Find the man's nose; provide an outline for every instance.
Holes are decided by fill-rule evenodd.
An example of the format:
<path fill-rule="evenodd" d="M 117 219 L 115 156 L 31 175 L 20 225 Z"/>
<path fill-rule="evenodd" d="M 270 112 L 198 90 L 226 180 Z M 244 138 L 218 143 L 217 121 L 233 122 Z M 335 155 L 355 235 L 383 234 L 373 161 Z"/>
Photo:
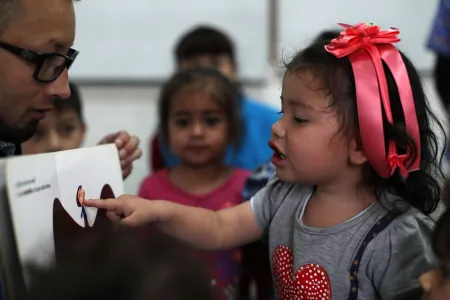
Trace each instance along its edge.
<path fill-rule="evenodd" d="M 47 95 L 52 96 L 56 98 L 66 99 L 70 97 L 71 93 L 69 85 L 68 71 L 66 68 L 61 74 L 55 81 L 48 83 L 47 89 L 46 92 Z"/>

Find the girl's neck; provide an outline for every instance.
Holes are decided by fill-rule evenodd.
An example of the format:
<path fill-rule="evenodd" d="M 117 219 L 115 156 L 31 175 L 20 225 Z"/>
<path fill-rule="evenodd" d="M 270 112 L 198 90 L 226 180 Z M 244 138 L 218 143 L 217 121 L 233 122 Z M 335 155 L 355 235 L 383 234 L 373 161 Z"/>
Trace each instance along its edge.
<path fill-rule="evenodd" d="M 335 226 L 350 219 L 368 207 L 376 201 L 375 197 L 370 192 L 367 188 L 361 185 L 341 182 L 333 185 L 322 185 L 317 187 L 307 204 L 303 218 L 303 223 L 308 226 L 322 228 Z"/>
<path fill-rule="evenodd" d="M 212 164 L 201 166 L 192 166 L 181 164 L 170 169 L 168 175 L 173 184 L 174 184 L 183 190 L 189 193 L 199 195 L 206 194 L 217 188 L 227 182 L 233 172 L 232 168 L 221 163 L 219 164 Z"/>

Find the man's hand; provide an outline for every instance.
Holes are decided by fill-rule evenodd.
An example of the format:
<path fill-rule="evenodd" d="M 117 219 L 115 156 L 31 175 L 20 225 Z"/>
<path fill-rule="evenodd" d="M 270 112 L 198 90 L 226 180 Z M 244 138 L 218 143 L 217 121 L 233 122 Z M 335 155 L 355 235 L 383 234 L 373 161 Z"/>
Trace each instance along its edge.
<path fill-rule="evenodd" d="M 132 170 L 133 166 L 133 162 L 138 159 L 142 156 L 142 151 L 139 147 L 140 139 L 136 136 L 130 136 L 126 131 L 122 131 L 117 133 L 106 135 L 99 143 L 99 145 L 104 144 L 115 143 L 115 144 L 119 151 L 119 157 L 120 157 L 123 179 L 126 179 L 130 174 Z"/>

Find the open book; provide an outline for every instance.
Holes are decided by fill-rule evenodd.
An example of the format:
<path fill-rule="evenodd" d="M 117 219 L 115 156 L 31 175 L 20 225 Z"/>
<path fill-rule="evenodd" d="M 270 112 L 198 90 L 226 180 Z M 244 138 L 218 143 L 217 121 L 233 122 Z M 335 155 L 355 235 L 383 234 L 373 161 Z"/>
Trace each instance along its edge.
<path fill-rule="evenodd" d="M 56 259 L 71 247 L 71 243 L 88 230 L 104 225 L 111 226 L 106 216 L 106 212 L 83 206 L 83 199 L 104 199 L 118 196 L 123 194 L 123 181 L 117 148 L 112 144 L 68 151 L 45 154 L 16 157 L 0 160 L 0 255 L 2 287 L 8 299 L 23 299 L 26 288 L 26 275 L 23 268 L 28 264 L 48 264 Z"/>

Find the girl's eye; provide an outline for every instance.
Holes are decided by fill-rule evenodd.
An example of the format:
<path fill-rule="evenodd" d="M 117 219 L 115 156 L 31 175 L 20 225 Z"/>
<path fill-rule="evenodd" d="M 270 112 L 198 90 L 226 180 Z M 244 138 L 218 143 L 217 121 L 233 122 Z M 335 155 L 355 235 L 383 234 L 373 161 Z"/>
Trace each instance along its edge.
<path fill-rule="evenodd" d="M 175 122 L 176 125 L 180 127 L 186 127 L 188 125 L 188 121 L 187 119 L 183 119 L 179 118 L 181 119 L 176 119 Z"/>
<path fill-rule="evenodd" d="M 220 121 L 220 119 L 218 118 L 217 118 L 212 117 L 208 118 L 205 120 L 207 125 L 212 126 L 213 126 L 219 123 Z"/>
<path fill-rule="evenodd" d="M 307 122 L 309 120 L 301 119 L 303 118 L 294 117 L 295 122 L 302 124 Z"/>

